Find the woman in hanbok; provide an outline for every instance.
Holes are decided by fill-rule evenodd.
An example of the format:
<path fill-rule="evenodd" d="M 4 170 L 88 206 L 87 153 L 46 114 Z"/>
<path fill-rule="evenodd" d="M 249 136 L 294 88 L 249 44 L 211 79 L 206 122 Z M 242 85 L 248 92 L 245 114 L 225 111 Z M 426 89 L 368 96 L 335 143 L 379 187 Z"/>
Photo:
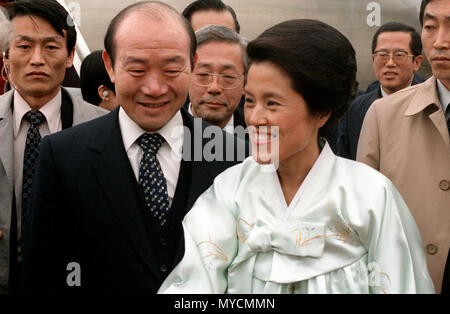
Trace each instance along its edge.
<path fill-rule="evenodd" d="M 253 156 L 220 174 L 211 186 L 197 201 L 184 220 L 185 253 L 183 258 L 161 286 L 159 293 L 434 293 L 434 288 L 428 272 L 420 234 L 409 209 L 391 182 L 380 173 L 363 164 L 335 156 L 327 143 L 321 136 L 347 109 L 357 90 L 355 52 L 348 39 L 329 25 L 313 20 L 292 20 L 277 25 L 264 32 L 248 45 L 247 51 L 251 61 L 246 86 L 245 118 L 250 130 Z"/>

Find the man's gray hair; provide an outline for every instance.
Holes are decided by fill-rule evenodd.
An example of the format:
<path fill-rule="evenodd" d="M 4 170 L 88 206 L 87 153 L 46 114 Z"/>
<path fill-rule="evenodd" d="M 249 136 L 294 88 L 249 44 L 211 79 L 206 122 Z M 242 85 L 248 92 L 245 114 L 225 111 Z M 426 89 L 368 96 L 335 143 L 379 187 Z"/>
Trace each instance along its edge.
<path fill-rule="evenodd" d="M 0 52 L 2 52 L 6 51 L 9 47 L 9 43 L 12 37 L 12 27 L 8 17 L 7 16 L 6 12 L 0 7 Z"/>
<path fill-rule="evenodd" d="M 241 37 L 238 33 L 231 29 L 223 26 L 217 25 L 210 25 L 202 28 L 196 31 L 195 34 L 197 42 L 197 48 L 204 44 L 212 42 L 222 42 L 238 44 L 241 46 L 243 59 L 244 71 L 245 77 L 248 70 L 249 63 L 246 49 L 248 41 Z"/>

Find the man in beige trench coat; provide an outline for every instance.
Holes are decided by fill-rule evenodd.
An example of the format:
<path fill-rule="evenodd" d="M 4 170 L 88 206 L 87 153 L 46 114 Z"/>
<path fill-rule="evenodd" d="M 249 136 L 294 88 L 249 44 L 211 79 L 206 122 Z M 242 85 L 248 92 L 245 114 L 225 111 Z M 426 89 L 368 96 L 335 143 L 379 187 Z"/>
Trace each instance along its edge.
<path fill-rule="evenodd" d="M 450 0 L 422 0 L 420 15 L 420 21 L 422 25 L 422 41 L 426 56 L 432 67 L 433 76 L 422 84 L 416 85 L 374 102 L 365 118 L 358 145 L 357 160 L 366 163 L 384 174 L 395 184 L 411 210 L 420 229 L 429 269 L 437 292 L 448 293 L 449 279 L 448 258 L 450 239 L 450 142 L 448 125 L 450 117 L 450 27 L 448 21 L 450 17 Z"/>

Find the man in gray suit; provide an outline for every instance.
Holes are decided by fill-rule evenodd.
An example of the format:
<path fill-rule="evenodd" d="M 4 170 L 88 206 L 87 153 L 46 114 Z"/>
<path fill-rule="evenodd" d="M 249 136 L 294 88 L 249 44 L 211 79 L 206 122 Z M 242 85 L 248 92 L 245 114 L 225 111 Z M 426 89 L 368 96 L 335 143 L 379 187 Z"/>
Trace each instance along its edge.
<path fill-rule="evenodd" d="M 0 193 L 0 293 L 17 293 L 20 280 L 22 228 L 32 185 L 35 164 L 38 158 L 41 137 L 48 135 L 103 115 L 106 111 L 83 101 L 70 91 L 60 86 L 64 78 L 66 68 L 71 68 L 75 51 L 76 33 L 75 28 L 66 10 L 54 0 L 27 0 L 13 3 L 9 9 L 12 28 L 12 38 L 3 56 L 6 71 L 14 89 L 0 97 Z"/>

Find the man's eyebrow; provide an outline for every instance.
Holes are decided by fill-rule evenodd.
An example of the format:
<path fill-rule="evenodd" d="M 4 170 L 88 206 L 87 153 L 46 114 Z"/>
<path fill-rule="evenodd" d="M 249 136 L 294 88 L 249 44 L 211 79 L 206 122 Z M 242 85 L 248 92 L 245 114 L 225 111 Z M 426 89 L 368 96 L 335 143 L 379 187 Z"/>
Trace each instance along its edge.
<path fill-rule="evenodd" d="M 169 57 L 162 60 L 166 63 L 172 63 L 185 62 L 186 60 L 186 59 L 178 55 L 177 56 Z"/>
<path fill-rule="evenodd" d="M 124 64 L 125 65 L 133 63 L 136 63 L 145 65 L 149 64 L 149 61 L 148 60 L 137 57 L 130 56 L 125 59 Z M 180 56 L 176 56 L 172 57 L 169 57 L 163 60 L 164 63 L 170 63 L 185 62 L 185 59 Z"/>
<path fill-rule="evenodd" d="M 133 63 L 146 64 L 149 62 L 146 60 L 135 57 L 127 57 L 124 62 L 124 66 L 125 65 Z"/>
<path fill-rule="evenodd" d="M 225 65 L 221 65 L 220 68 L 222 70 L 226 70 L 230 69 L 233 70 L 237 70 L 237 66 L 236 66 L 233 64 L 227 64 Z M 211 67 L 212 65 L 211 63 L 199 62 L 198 62 L 196 66 L 197 67 Z"/>
<path fill-rule="evenodd" d="M 53 36 L 45 37 L 40 40 L 35 40 L 37 39 L 24 35 L 20 35 L 20 34 L 15 37 L 19 40 L 23 40 L 31 42 L 38 42 L 36 41 L 44 42 L 48 42 L 55 41 L 55 42 L 63 40 L 61 36 Z"/>
<path fill-rule="evenodd" d="M 437 19 L 436 16 L 433 15 L 427 12 L 427 14 L 426 12 L 423 19 L 424 21 L 427 20 L 435 20 Z"/>

